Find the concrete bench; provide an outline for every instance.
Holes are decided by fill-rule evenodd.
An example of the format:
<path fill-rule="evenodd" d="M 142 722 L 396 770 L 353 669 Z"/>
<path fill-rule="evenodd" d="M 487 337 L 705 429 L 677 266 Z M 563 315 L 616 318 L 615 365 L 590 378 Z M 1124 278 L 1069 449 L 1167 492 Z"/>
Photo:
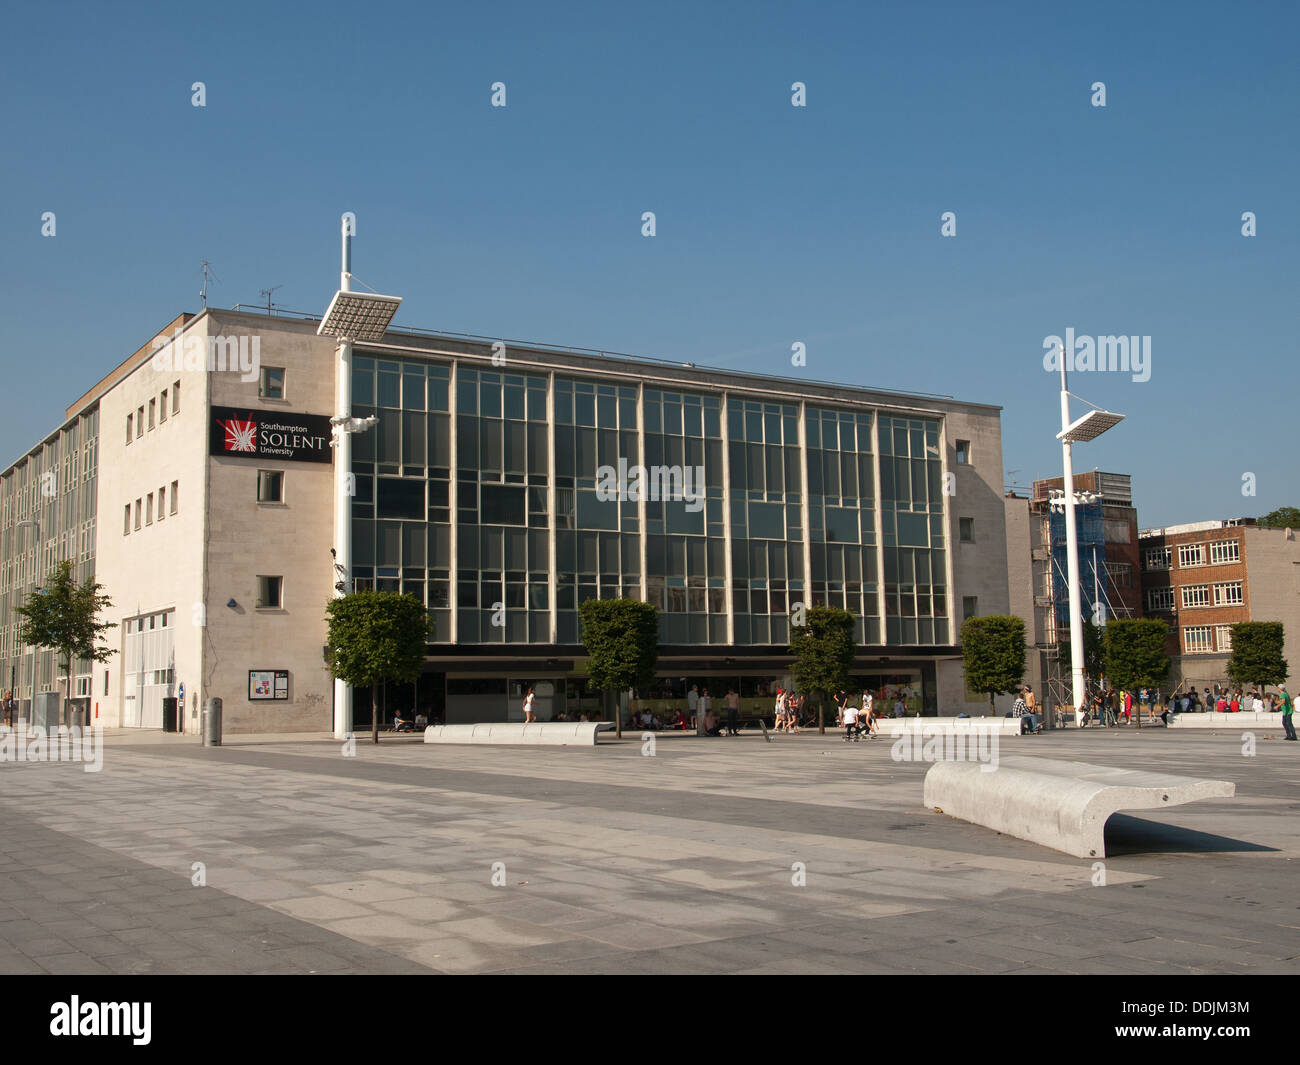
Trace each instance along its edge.
<path fill-rule="evenodd" d="M 1213 712 L 1170 714 L 1170 727 L 1182 729 L 1200 729 L 1273 728 L 1283 730 L 1281 711 L 1275 713 L 1247 711 L 1236 713 Z"/>
<path fill-rule="evenodd" d="M 1149 809 L 1177 805 L 1201 799 L 1233 797 L 1236 785 L 1226 781 L 1199 779 L 1158 772 L 1118 769 L 1077 762 L 1008 755 L 999 759 L 994 768 L 975 762 L 937 761 L 925 775 L 923 805 L 960 819 L 1078 857 L 1105 857 L 1104 826 L 1110 815 L 1118 811 Z"/>
<path fill-rule="evenodd" d="M 607 722 L 545 722 L 525 724 L 518 722 L 500 722 L 471 724 L 431 725 L 424 730 L 424 743 L 519 745 L 591 746 L 597 744 L 598 732 L 614 730 L 614 724 Z"/>
<path fill-rule="evenodd" d="M 912 717 L 900 718 L 882 717 L 876 721 L 882 735 L 897 736 L 918 731 L 936 734 L 949 733 L 990 733 L 1002 736 L 1019 736 L 1021 732 L 1021 718 L 999 716 L 995 717 Z"/>

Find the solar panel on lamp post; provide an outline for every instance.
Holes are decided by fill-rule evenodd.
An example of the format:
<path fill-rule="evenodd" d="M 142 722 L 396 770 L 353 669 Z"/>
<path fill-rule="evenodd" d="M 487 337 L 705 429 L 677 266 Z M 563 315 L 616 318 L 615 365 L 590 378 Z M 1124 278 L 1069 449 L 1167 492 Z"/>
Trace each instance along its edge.
<path fill-rule="evenodd" d="M 1083 627 L 1075 507 L 1076 503 L 1073 482 L 1072 443 L 1093 440 L 1122 420 L 1125 416 L 1095 408 L 1072 422 L 1070 417 L 1064 346 L 1059 349 L 1061 422 L 1062 428 L 1056 437 L 1062 441 L 1063 459 L 1063 490 L 1065 514 L 1072 681 L 1071 689 L 1077 724 L 1080 720 L 1085 701 Z"/>
<path fill-rule="evenodd" d="M 401 298 L 373 293 L 354 292 L 351 288 L 351 217 L 344 215 L 342 221 L 342 262 L 339 291 L 335 294 L 318 328 L 318 335 L 337 337 L 336 415 L 331 420 L 333 437 L 335 478 L 334 491 L 334 556 L 331 580 L 336 596 L 345 595 L 351 588 L 351 498 L 348 492 L 348 481 L 351 470 L 350 435 L 375 425 L 376 418 L 354 419 L 351 413 L 352 344 L 356 341 L 377 341 L 383 338 L 401 303 Z M 339 679 L 334 680 L 334 733 L 336 738 L 344 739 L 353 731 L 352 688 Z"/>

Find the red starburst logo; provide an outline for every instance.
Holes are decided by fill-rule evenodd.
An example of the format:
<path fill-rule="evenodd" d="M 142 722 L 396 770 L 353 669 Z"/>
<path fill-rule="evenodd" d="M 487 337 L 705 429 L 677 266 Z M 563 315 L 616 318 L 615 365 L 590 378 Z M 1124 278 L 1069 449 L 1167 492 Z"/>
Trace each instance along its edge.
<path fill-rule="evenodd" d="M 225 447 L 226 451 L 256 453 L 257 423 L 251 420 L 247 421 L 241 421 L 236 418 L 219 422 L 225 430 Z"/>

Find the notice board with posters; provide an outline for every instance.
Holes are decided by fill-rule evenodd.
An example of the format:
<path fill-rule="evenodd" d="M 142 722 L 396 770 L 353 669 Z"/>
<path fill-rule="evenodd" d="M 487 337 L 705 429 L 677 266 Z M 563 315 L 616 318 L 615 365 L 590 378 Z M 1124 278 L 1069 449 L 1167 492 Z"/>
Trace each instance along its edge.
<path fill-rule="evenodd" d="M 332 462 L 330 418 L 326 416 L 214 406 L 210 431 L 210 455 L 325 463 Z"/>
<path fill-rule="evenodd" d="M 249 690 L 248 697 L 250 701 L 288 700 L 288 684 L 289 672 L 285 670 L 248 670 Z"/>

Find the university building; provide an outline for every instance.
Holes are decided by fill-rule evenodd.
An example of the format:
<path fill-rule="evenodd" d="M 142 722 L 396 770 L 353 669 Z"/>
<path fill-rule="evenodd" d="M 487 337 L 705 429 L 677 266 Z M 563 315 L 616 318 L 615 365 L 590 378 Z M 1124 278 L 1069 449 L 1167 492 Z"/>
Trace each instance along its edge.
<path fill-rule="evenodd" d="M 789 679 L 790 612 L 799 604 L 832 603 L 858 615 L 857 681 L 924 714 L 981 711 L 986 701 L 965 692 L 957 637 L 964 616 L 1009 612 L 999 407 L 945 398 L 764 376 L 593 351 L 392 328 L 378 341 L 357 343 L 352 354 L 352 415 L 376 423 L 351 437 L 352 579 L 356 587 L 411 592 L 428 605 L 436 627 L 419 684 L 388 688 L 386 710 L 423 710 L 448 722 L 517 719 L 524 687 L 536 688 L 540 719 L 597 708 L 586 678 L 577 607 L 586 598 L 628 596 L 661 609 L 659 681 L 646 698 L 680 699 L 691 685 L 740 692 L 746 713 Z M 25 647 L 15 610 L 60 559 L 72 559 L 79 580 L 93 573 L 112 600 L 109 662 L 75 664 L 71 694 L 93 724 L 161 728 L 165 698 L 181 698 L 180 728 L 197 732 L 201 699 L 222 697 L 227 732 L 329 731 L 334 687 L 324 667 L 325 607 L 338 578 L 331 552 L 335 485 L 330 419 L 336 409 L 337 351 L 313 317 L 208 309 L 177 318 L 67 407 L 62 425 L 0 474 L 0 668 L 24 703 L 35 690 L 62 690 L 51 652 Z M 370 692 L 356 692 L 356 725 L 369 724 Z"/>

